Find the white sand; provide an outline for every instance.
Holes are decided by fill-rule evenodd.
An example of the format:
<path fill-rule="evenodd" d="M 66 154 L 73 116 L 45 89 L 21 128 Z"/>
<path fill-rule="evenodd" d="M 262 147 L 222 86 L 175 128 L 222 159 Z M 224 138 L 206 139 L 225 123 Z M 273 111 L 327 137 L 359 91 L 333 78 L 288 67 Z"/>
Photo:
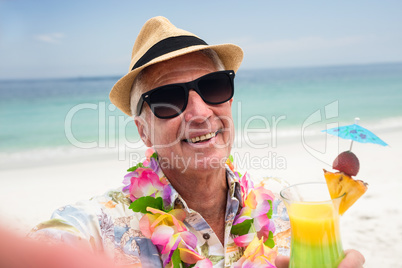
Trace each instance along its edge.
<path fill-rule="evenodd" d="M 402 129 L 395 129 L 391 132 L 377 132 L 378 136 L 390 144 L 389 148 L 370 144 L 355 144 L 353 150 L 360 159 L 361 169 L 357 178 L 369 183 L 369 190 L 341 219 L 341 228 L 344 248 L 354 248 L 362 252 L 366 258 L 366 267 L 401 267 L 398 257 L 402 249 L 402 183 L 399 169 L 401 165 L 402 153 Z M 0 203 L 1 223 L 20 233 L 26 232 L 37 223 L 50 217 L 52 211 L 61 206 L 104 193 L 107 189 L 119 187 L 129 165 L 128 161 L 118 161 L 115 155 L 93 160 L 79 160 L 66 163 L 41 164 L 35 167 L 6 169 L 0 171 Z M 322 168 L 331 169 L 330 167 L 313 156 L 304 148 L 300 139 L 278 138 L 276 148 L 272 148 L 272 142 L 269 148 L 261 149 L 251 149 L 244 141 L 244 136 L 241 145 L 237 144 L 233 150 L 233 156 L 243 164 L 247 156 L 250 160 L 247 168 L 244 164 L 238 167 L 243 171 L 248 169 L 255 178 L 263 176 L 275 176 L 283 178 L 293 183 L 308 181 L 324 180 L 322 173 Z M 321 150 L 325 147 L 325 140 L 320 136 L 307 139 L 309 148 Z M 336 156 L 338 151 L 328 149 L 326 154 L 315 153 L 326 162 L 331 162 Z M 342 151 L 347 149 L 350 143 L 341 139 L 340 146 Z M 265 161 L 263 167 L 257 163 L 262 159 Z M 328 139 L 329 143 L 333 143 L 336 139 Z"/>

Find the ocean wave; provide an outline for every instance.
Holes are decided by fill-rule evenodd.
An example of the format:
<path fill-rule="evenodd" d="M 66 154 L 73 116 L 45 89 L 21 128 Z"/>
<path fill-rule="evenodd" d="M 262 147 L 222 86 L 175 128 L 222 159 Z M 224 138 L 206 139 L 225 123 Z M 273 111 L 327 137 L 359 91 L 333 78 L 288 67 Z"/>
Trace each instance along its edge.
<path fill-rule="evenodd" d="M 297 126 L 288 126 L 280 128 L 279 127 L 273 131 L 266 130 L 266 132 L 262 133 L 249 132 L 241 129 L 237 131 L 234 145 L 235 144 L 244 144 L 243 141 L 256 144 L 267 144 L 271 147 L 275 147 L 274 145 L 282 141 L 287 141 L 294 140 L 300 141 L 301 139 L 308 138 L 320 137 L 328 135 L 321 130 L 338 126 L 353 124 L 355 122 L 332 122 L 326 126 L 324 123 L 303 127 L 302 123 Z M 360 121 L 359 125 L 360 125 L 375 133 L 380 133 L 398 131 L 402 129 L 402 116 L 397 116 L 395 117 L 385 118 L 378 120 L 372 120 Z M 264 132 L 260 128 L 259 131 Z"/>
<path fill-rule="evenodd" d="M 95 161 L 109 159 L 119 161 L 128 161 L 138 159 L 143 156 L 146 149 L 145 144 L 143 147 L 134 149 L 124 146 L 113 148 L 99 148 L 85 149 L 72 146 L 61 146 L 28 150 L 15 152 L 0 152 L 0 169 L 4 170 L 8 169 L 23 168 L 33 168 L 37 166 L 55 165 L 62 164 Z"/>
<path fill-rule="evenodd" d="M 111 148 L 102 148 L 98 147 L 89 149 L 78 148 L 74 146 L 51 146 L 43 148 L 32 148 L 24 150 L 5 152 L 0 152 L 0 168 L 3 169 L 33 167 L 40 165 L 63 164 L 71 162 L 90 161 L 95 161 L 101 159 L 115 159 L 121 161 L 128 161 L 138 159 L 144 155 L 143 153 L 147 146 L 136 143 L 137 148 L 133 148 L 129 143 L 121 143 L 117 142 L 118 146 Z M 288 127 L 279 127 L 273 131 L 260 129 L 258 133 L 254 129 L 250 130 L 238 129 L 236 131 L 233 148 L 238 148 L 246 146 L 269 147 L 276 147 L 279 143 L 298 142 L 302 139 L 307 139 L 323 137 L 328 134 L 321 132 L 326 128 L 326 124 L 318 124 L 314 126 L 309 126 L 304 128 L 302 124 L 298 126 Z M 377 134 L 402 130 L 402 116 L 396 116 L 398 117 L 384 118 L 380 120 L 364 121 L 362 120 L 360 125 Z M 333 128 L 335 123 L 340 126 L 349 124 L 342 122 L 334 122 L 327 125 Z"/>

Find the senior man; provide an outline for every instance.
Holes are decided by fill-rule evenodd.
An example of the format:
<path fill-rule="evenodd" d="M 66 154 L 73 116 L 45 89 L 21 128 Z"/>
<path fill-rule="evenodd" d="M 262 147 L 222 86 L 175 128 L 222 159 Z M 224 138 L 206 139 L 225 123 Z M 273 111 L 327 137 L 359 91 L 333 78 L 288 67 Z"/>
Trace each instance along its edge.
<path fill-rule="evenodd" d="M 72 206 L 66 206 L 55 212 L 53 219 L 36 227 L 32 235 L 54 237 L 73 243 L 83 243 L 98 251 L 103 251 L 112 256 L 117 264 L 147 267 L 165 267 L 180 263 L 197 267 L 238 267 L 247 262 L 266 262 L 266 268 L 276 255 L 276 250 L 261 245 L 265 253 L 258 259 L 247 258 L 246 246 L 253 243 L 236 240 L 236 235 L 230 233 L 233 222 L 244 206 L 244 191 L 240 188 L 249 186 L 248 182 L 239 183 L 239 173 L 233 170 L 228 159 L 234 138 L 234 130 L 231 109 L 234 91 L 233 80 L 243 58 L 243 52 L 238 46 L 230 44 L 209 45 L 193 34 L 177 28 L 164 17 L 155 17 L 146 22 L 138 36 L 134 45 L 129 72 L 115 84 L 110 94 L 111 101 L 121 110 L 134 118 L 140 137 L 147 147 L 154 148 L 155 152 L 150 152 L 144 162 L 132 168 L 126 178 L 126 187 Z M 363 256 L 355 250 L 346 251 L 346 256 L 339 267 L 361 267 L 364 262 Z M 288 267 L 288 257 L 278 256 L 275 262 L 278 267 Z"/>

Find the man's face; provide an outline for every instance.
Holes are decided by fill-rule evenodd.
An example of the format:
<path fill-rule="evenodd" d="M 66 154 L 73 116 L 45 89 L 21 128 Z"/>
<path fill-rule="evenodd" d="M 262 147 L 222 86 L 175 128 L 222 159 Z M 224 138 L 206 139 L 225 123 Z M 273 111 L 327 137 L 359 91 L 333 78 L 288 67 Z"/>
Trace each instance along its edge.
<path fill-rule="evenodd" d="M 154 146 L 159 156 L 161 166 L 164 171 L 168 168 L 176 172 L 196 172 L 212 170 L 222 165 L 230 153 L 234 137 L 233 121 L 231 111 L 232 99 L 222 104 L 216 105 L 207 105 L 194 90 L 190 90 L 187 106 L 183 113 L 176 117 L 168 119 L 160 119 L 154 116 L 148 105 L 144 104 L 142 112 L 145 116 L 145 121 L 137 116 L 135 120 L 140 134 L 147 147 Z M 148 68 L 144 77 L 145 92 L 154 88 L 168 84 L 188 82 L 212 72 L 217 71 L 212 61 L 202 53 L 196 52 L 153 65 Z M 193 143 L 188 140 L 198 137 L 205 140 Z M 208 134 L 217 135 L 209 138 Z"/>

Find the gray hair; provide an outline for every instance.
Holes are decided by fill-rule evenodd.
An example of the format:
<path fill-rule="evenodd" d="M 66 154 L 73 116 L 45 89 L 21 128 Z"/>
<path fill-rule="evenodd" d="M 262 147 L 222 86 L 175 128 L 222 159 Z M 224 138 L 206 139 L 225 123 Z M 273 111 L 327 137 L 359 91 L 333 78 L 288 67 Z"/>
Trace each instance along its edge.
<path fill-rule="evenodd" d="M 146 72 L 147 68 L 141 70 L 134 80 L 131 91 L 130 98 L 130 105 L 131 113 L 133 117 L 138 116 L 137 113 L 137 105 L 139 100 L 141 96 L 145 91 L 144 84 L 144 76 Z M 224 65 L 219 57 L 215 51 L 211 49 L 205 49 L 200 51 L 198 51 L 202 53 L 210 59 L 211 59 L 214 65 L 218 71 L 225 70 L 225 69 Z M 140 114 L 143 115 L 144 113 Z"/>

